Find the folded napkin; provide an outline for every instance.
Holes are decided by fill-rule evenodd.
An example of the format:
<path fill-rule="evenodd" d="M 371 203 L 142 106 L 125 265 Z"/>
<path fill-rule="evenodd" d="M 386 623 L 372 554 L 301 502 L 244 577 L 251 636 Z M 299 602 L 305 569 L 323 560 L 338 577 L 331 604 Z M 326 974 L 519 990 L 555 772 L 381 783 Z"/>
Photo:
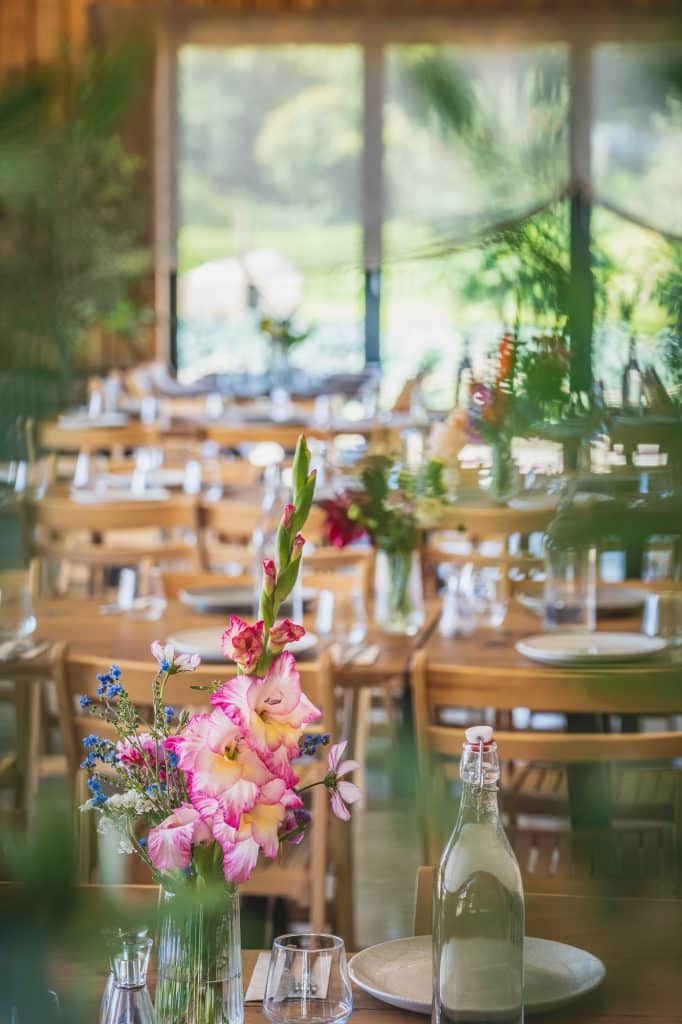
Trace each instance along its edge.
<path fill-rule="evenodd" d="M 265 996 L 267 977 L 271 958 L 271 954 L 267 952 L 259 953 L 245 996 L 245 1002 L 262 1002 Z M 324 999 L 327 993 L 331 968 L 331 958 L 325 957 L 318 961 L 311 988 L 311 993 L 315 998 Z M 280 974 L 285 968 L 281 956 L 276 962 L 279 967 Z M 276 989 L 280 979 L 276 978 L 272 987 Z"/>
<path fill-rule="evenodd" d="M 268 969 L 270 961 L 270 952 L 259 953 L 245 996 L 245 1002 L 263 1001 Z"/>

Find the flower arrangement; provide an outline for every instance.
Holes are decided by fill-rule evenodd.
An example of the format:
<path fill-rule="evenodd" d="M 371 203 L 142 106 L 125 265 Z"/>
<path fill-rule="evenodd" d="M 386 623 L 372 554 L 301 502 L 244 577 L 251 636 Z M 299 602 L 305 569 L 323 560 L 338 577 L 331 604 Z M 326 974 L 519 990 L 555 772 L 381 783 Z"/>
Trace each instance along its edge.
<path fill-rule="evenodd" d="M 272 343 L 276 345 L 286 354 L 293 348 L 309 337 L 312 332 L 312 327 L 303 330 L 296 330 L 293 325 L 293 320 L 292 316 L 286 317 L 262 316 L 259 325 L 261 331 L 269 336 Z"/>
<path fill-rule="evenodd" d="M 465 429 L 473 442 L 488 442 L 492 450 L 491 495 L 498 500 L 504 499 L 508 494 L 512 485 L 514 467 L 511 454 L 511 441 L 518 424 L 518 403 L 515 393 L 515 371 L 517 355 L 517 340 L 507 332 L 500 341 L 496 355 L 494 376 L 490 384 L 475 378 L 471 384 Z"/>
<path fill-rule="evenodd" d="M 561 332 L 538 335 L 530 339 L 519 349 L 517 360 L 517 369 L 522 393 L 534 415 L 544 419 L 553 412 L 558 416 L 570 399 L 569 371 L 570 363 L 568 340 Z"/>
<path fill-rule="evenodd" d="M 361 485 L 325 504 L 325 531 L 330 543 L 342 547 L 364 535 L 368 535 L 373 547 L 378 551 L 375 602 L 375 618 L 378 623 L 393 632 L 412 631 L 421 614 L 421 610 L 411 607 L 410 580 L 420 574 L 413 571 L 414 555 L 420 545 L 422 530 L 437 526 L 442 517 L 446 502 L 446 488 L 443 476 L 444 464 L 432 458 L 416 471 L 406 470 L 387 456 L 374 454 L 366 458 L 360 474 Z"/>
<path fill-rule="evenodd" d="M 117 667 L 98 677 L 97 701 L 83 696 L 80 705 L 115 729 L 117 742 L 90 735 L 83 741 L 87 752 L 82 766 L 87 772 L 92 798 L 86 803 L 121 832 L 123 850 L 136 850 L 160 883 L 171 892 L 189 878 L 222 877 L 230 884 L 242 883 L 250 877 L 261 854 L 274 860 L 283 842 L 299 842 L 310 825 L 294 763 L 329 742 L 329 735 L 305 734 L 304 728 L 322 715 L 304 694 L 294 658 L 285 645 L 303 636 L 303 627 L 276 615 L 297 580 L 304 539 L 301 533 L 314 498 L 315 472 L 309 473 L 309 451 L 303 437 L 299 440 L 293 466 L 293 502 L 285 506 L 276 537 L 276 559 L 265 559 L 258 622 L 250 625 L 233 614 L 222 637 L 223 653 L 238 664 L 236 677 L 211 687 L 211 711 L 203 714 L 179 713 L 167 701 L 174 674 L 196 670 L 199 656 L 176 653 L 171 645 L 151 644 L 158 668 L 151 687 L 151 724 L 145 728 L 141 714 L 129 698 Z M 360 790 L 342 777 L 357 765 L 341 759 L 346 743 L 330 747 L 327 773 L 318 782 L 329 790 L 333 812 L 345 819 Z M 104 787 L 112 778 L 118 792 L 107 797 Z"/>

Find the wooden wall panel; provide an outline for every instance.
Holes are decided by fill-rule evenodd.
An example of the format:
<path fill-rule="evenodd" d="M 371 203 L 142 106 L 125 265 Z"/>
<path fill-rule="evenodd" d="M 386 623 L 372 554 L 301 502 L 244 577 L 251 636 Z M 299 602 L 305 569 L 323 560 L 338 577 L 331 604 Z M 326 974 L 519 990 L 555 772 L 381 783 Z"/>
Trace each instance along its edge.
<path fill-rule="evenodd" d="M 226 12 L 236 16 L 307 15 L 311 17 L 335 15 L 376 20 L 439 15 L 475 20 L 479 18 L 527 19 L 561 17 L 569 24 L 575 20 L 649 18 L 678 19 L 682 27 L 682 0 L 98 0 L 0 0 L 0 74 L 30 66 L 33 61 L 49 59 L 63 40 L 77 49 L 88 36 L 91 8 L 99 6 L 130 12 L 134 10 L 151 23 L 155 14 L 174 12 L 181 16 L 183 12 L 199 15 Z"/>

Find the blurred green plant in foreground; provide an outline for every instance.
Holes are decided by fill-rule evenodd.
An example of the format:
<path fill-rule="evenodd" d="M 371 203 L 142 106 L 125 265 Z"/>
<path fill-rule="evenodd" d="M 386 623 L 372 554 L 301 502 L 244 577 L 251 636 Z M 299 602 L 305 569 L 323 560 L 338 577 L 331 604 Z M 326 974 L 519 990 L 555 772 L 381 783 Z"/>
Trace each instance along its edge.
<path fill-rule="evenodd" d="M 68 389 L 80 354 L 85 353 L 93 327 L 100 327 L 134 343 L 136 332 L 152 315 L 140 292 L 141 283 L 152 265 L 144 237 L 148 204 L 142 182 L 141 161 L 125 149 L 121 137 L 124 119 L 141 85 L 145 51 L 137 45 L 121 44 L 117 48 L 81 56 L 76 64 L 67 54 L 52 66 L 41 67 L 7 84 L 0 94 L 0 393 L 5 398 L 2 436 L 6 437 L 17 415 L 49 415 L 65 401 L 74 400 Z"/>

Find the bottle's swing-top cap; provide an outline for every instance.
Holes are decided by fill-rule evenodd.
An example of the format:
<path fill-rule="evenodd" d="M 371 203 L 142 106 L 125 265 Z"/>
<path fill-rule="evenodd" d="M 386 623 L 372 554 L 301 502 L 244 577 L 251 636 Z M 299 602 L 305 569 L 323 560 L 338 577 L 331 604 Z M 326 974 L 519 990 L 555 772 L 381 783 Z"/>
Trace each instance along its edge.
<path fill-rule="evenodd" d="M 468 744 L 477 747 L 482 744 L 485 747 L 490 745 L 493 741 L 493 731 L 492 727 L 483 725 L 469 727 L 465 732 L 465 737 Z"/>
<path fill-rule="evenodd" d="M 465 740 L 460 761 L 460 776 L 465 783 L 472 784 L 481 789 L 485 787 L 494 787 L 499 777 L 499 764 L 496 744 L 493 737 L 493 729 L 485 724 L 469 727 L 465 732 Z"/>

